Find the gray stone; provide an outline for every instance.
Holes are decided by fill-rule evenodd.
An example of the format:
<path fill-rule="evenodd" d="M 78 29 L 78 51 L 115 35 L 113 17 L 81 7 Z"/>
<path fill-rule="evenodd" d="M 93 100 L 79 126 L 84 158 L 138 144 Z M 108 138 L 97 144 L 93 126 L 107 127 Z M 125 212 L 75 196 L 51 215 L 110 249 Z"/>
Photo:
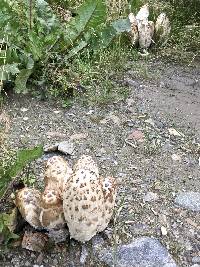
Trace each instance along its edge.
<path fill-rule="evenodd" d="M 129 78 L 127 78 L 124 80 L 127 85 L 133 87 L 138 87 L 138 82 Z"/>
<path fill-rule="evenodd" d="M 165 247 L 163 247 L 161 243 L 156 239 L 148 237 L 140 237 L 142 238 L 137 238 L 131 243 L 127 245 L 120 245 L 115 249 L 103 246 L 102 241 L 103 240 L 93 239 L 93 249 L 94 253 L 98 258 L 101 261 L 105 263 L 110 267 L 114 266 L 121 267 L 178 267 Z"/>
<path fill-rule="evenodd" d="M 73 155 L 74 149 L 74 144 L 72 142 L 64 141 L 58 144 L 58 150 L 63 153 L 67 155 Z"/>
<path fill-rule="evenodd" d="M 196 256 L 192 258 L 192 263 L 200 263 L 200 256 Z"/>
<path fill-rule="evenodd" d="M 65 242 L 67 239 L 69 235 L 69 231 L 67 229 L 63 228 L 59 229 L 50 229 L 48 233 L 47 234 L 49 237 L 50 238 L 56 243 Z"/>
<path fill-rule="evenodd" d="M 82 245 L 82 249 L 80 258 L 80 262 L 82 265 L 85 264 L 86 260 L 88 256 L 88 252 L 87 248 L 83 243 Z"/>
<path fill-rule="evenodd" d="M 200 211 L 200 193 L 198 192 L 182 192 L 178 194 L 178 195 L 175 199 L 175 203 L 178 205 L 191 210 L 196 211 Z"/>

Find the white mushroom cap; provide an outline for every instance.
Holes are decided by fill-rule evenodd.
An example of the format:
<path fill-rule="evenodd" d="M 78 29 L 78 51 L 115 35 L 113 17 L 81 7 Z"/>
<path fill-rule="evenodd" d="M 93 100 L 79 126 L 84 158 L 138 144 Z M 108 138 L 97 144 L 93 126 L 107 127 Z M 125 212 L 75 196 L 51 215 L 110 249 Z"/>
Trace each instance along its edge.
<path fill-rule="evenodd" d="M 148 21 L 149 13 L 149 6 L 146 4 L 142 6 L 136 16 L 136 20 L 139 22 L 143 21 L 143 22 L 147 21 L 146 22 Z"/>
<path fill-rule="evenodd" d="M 131 39 L 132 44 L 135 45 L 138 41 L 139 35 L 138 31 L 138 27 L 136 18 L 133 13 L 130 13 L 129 16 L 128 15 L 131 25 L 131 31 L 129 32 Z"/>
<path fill-rule="evenodd" d="M 99 173 L 97 165 L 94 161 L 91 156 L 86 155 L 82 155 L 75 165 L 74 165 L 73 169 L 75 173 L 78 170 L 82 169 L 91 171 L 91 173 L 93 173 L 97 176 L 95 177 L 99 177 Z"/>
<path fill-rule="evenodd" d="M 144 24 L 142 23 L 138 24 L 139 26 L 138 25 L 139 37 L 139 42 L 140 48 L 145 49 L 149 48 L 152 42 L 152 38 L 154 34 L 154 22 L 152 21 L 148 21 L 148 22 Z"/>
<path fill-rule="evenodd" d="M 155 28 L 156 34 L 158 38 L 162 39 L 166 38 L 166 40 L 169 34 L 170 34 L 171 28 L 169 19 L 165 13 L 161 13 L 158 17 L 155 24 Z"/>
<path fill-rule="evenodd" d="M 65 219 L 69 229 L 70 237 L 83 242 L 90 240 L 97 232 L 104 230 L 107 226 L 111 218 L 114 205 L 116 192 L 114 184 L 111 178 L 104 179 L 100 177 L 97 166 L 91 158 L 92 157 L 84 156 L 78 162 L 75 167 L 74 173 L 69 180 L 66 187 L 64 188 L 63 197 L 63 207 Z"/>
<path fill-rule="evenodd" d="M 137 21 L 135 15 L 132 13 L 131 13 L 128 15 L 130 23 L 132 24 L 136 24 L 137 26 Z"/>

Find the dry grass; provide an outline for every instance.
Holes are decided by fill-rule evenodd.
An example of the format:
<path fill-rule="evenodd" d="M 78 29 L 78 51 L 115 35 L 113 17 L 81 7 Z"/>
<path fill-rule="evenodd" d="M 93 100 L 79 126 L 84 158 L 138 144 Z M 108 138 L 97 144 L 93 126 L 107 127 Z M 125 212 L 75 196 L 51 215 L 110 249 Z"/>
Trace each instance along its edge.
<path fill-rule="evenodd" d="M 127 0 L 107 0 L 106 2 L 108 10 L 108 15 L 109 19 L 116 19 L 124 15 L 125 14 L 127 9 L 128 9 L 129 5 Z"/>
<path fill-rule="evenodd" d="M 129 7 L 128 0 L 106 0 L 106 4 L 108 9 L 108 18 L 109 20 L 114 19 L 116 19 L 120 17 L 125 14 L 128 7 Z M 85 1 L 83 0 L 78 0 L 76 1 L 72 0 L 70 1 L 69 2 L 70 6 L 73 7 L 77 8 Z"/>

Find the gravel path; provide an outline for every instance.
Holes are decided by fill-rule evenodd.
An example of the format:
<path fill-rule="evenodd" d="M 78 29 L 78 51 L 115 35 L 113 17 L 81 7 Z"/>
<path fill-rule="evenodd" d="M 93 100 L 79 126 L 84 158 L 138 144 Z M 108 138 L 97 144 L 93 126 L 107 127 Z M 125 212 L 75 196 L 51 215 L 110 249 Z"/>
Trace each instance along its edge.
<path fill-rule="evenodd" d="M 131 244 L 131 242 L 145 242 L 139 238 L 146 236 L 159 241 L 157 252 L 153 252 L 148 265 L 143 258 L 133 266 L 169 266 L 192 266 L 197 267 L 200 262 L 200 238 L 199 234 L 200 226 L 199 206 L 200 178 L 199 172 L 200 134 L 200 72 L 198 67 L 188 68 L 155 62 L 147 65 L 151 79 L 138 79 L 138 72 L 130 67 L 124 76 L 123 84 L 129 86 L 130 93 L 126 101 L 120 102 L 104 107 L 80 106 L 77 102 L 71 109 L 64 109 L 54 103 L 38 101 L 29 97 L 12 97 L 5 103 L 4 108 L 11 120 L 11 128 L 8 141 L 11 147 L 26 147 L 42 143 L 46 145 L 67 140 L 74 144 L 75 149 L 73 155 L 69 157 L 69 161 L 73 162 L 83 153 L 91 155 L 97 160 L 101 174 L 113 175 L 119 183 L 119 189 L 114 220 L 110 224 L 103 234 L 99 234 L 96 239 L 89 242 L 84 246 L 74 241 L 63 245 L 50 247 L 47 252 L 42 253 L 26 251 L 19 246 L 3 253 L 0 257 L 3 266 L 53 266 L 114 266 L 132 266 L 119 254 L 125 249 L 132 249 L 127 255 L 134 253 L 135 244 L 123 247 L 124 244 Z M 37 167 L 35 173 L 37 174 L 36 185 L 42 187 L 42 158 L 36 162 Z M 152 258 L 155 253 L 165 253 L 170 253 L 167 263 L 159 254 L 160 261 L 156 262 Z M 101 248 L 100 244 L 108 248 L 106 252 Z M 98 248 L 94 247 L 97 241 Z M 110 253 L 115 256 L 110 258 Z M 185 191 L 189 194 L 181 194 Z"/>

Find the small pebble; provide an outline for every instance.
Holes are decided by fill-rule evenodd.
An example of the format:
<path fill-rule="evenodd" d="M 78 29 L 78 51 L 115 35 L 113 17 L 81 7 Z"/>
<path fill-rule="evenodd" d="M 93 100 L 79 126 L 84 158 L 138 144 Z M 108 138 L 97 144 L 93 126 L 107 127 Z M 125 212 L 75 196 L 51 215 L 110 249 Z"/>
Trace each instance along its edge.
<path fill-rule="evenodd" d="M 163 226 L 161 226 L 161 232 L 162 236 L 166 236 L 168 232 L 167 233 L 167 229 Z"/>
<path fill-rule="evenodd" d="M 149 192 L 144 196 L 143 200 L 146 202 L 155 201 L 159 198 L 158 197 L 157 193 L 152 192 Z"/>

